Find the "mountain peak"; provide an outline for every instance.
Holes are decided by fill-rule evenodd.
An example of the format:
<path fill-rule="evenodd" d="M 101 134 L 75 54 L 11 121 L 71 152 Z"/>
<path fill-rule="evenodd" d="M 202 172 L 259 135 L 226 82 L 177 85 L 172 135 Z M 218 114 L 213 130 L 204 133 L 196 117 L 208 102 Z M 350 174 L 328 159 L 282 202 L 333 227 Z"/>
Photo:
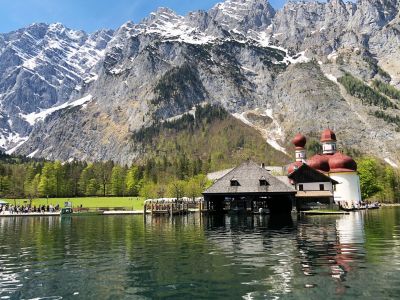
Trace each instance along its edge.
<path fill-rule="evenodd" d="M 171 9 L 164 7 L 159 7 L 159 8 L 154 11 L 155 12 L 150 13 L 149 17 L 145 18 L 142 23 L 152 24 L 151 23 L 159 21 L 164 22 L 172 21 L 175 20 L 183 18 L 183 17 L 179 15 L 174 11 Z"/>
<path fill-rule="evenodd" d="M 267 0 L 228 0 L 214 6 L 209 13 L 213 16 L 215 20 L 223 26 L 230 29 L 237 29 L 238 25 L 241 25 L 243 31 L 265 29 L 271 24 L 272 20 L 276 13 L 274 9 Z"/>

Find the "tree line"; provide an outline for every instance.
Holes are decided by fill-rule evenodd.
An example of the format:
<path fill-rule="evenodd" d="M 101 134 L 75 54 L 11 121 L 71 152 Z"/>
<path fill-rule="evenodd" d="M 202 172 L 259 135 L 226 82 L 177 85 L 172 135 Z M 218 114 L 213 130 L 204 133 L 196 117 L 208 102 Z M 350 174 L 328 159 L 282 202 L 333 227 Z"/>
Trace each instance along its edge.
<path fill-rule="evenodd" d="M 179 197 L 198 197 L 211 183 L 203 173 L 201 165 L 196 160 L 192 160 L 186 157 L 182 157 L 176 161 L 174 167 L 168 167 L 169 161 L 149 159 L 144 165 L 121 166 L 110 161 L 90 163 L 75 161 L 63 163 L 59 161 L 14 160 L 3 157 L 0 163 L 0 197 L 12 198 L 63 197 L 98 196 L 140 196 L 146 198 Z M 400 171 L 371 157 L 360 157 L 357 161 L 363 199 L 376 199 L 383 202 L 400 202 Z"/>
<path fill-rule="evenodd" d="M 360 181 L 362 197 L 364 200 L 371 199 L 378 200 L 381 202 L 396 203 L 400 203 L 400 174 L 399 170 L 395 169 L 390 166 L 370 157 L 365 157 L 357 160 L 358 170 L 360 177 Z"/>
<path fill-rule="evenodd" d="M 379 93 L 376 89 L 372 88 L 360 80 L 348 73 L 338 79 L 338 82 L 342 84 L 345 88 L 349 94 L 360 99 L 364 105 L 372 105 L 380 107 L 384 109 L 391 108 L 398 108 L 398 106 L 390 101 L 387 97 Z"/>
<path fill-rule="evenodd" d="M 400 132 L 400 117 L 398 116 L 392 116 L 382 111 L 377 111 L 369 113 L 377 118 L 382 119 L 388 123 L 390 124 L 394 124 L 397 126 L 395 130 L 398 132 Z"/>
<path fill-rule="evenodd" d="M 12 198 L 63 197 L 98 196 L 130 196 L 157 197 L 176 196 L 176 194 L 194 197 L 201 196 L 201 192 L 209 183 L 204 175 L 197 171 L 190 170 L 189 161 L 183 166 L 177 161 L 176 174 L 168 174 L 162 173 L 162 165 L 150 160 L 144 165 L 121 166 L 110 161 L 90 163 L 75 161 L 63 163 L 59 161 L 13 161 L 9 159 L 0 163 L 0 197 Z M 154 176 L 154 173 L 163 174 L 162 176 Z M 180 174 L 182 179 L 177 178 Z"/>
<path fill-rule="evenodd" d="M 397 89 L 393 86 L 389 84 L 379 80 L 373 80 L 372 83 L 372 85 L 375 89 L 389 97 L 393 99 L 400 100 L 400 90 Z"/>

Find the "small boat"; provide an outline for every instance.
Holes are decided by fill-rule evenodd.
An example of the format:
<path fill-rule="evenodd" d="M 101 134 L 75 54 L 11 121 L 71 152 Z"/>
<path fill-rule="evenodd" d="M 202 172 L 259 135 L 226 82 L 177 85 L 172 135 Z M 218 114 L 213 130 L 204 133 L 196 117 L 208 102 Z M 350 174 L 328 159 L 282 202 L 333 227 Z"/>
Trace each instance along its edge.
<path fill-rule="evenodd" d="M 66 208 L 62 208 L 61 211 L 60 215 L 62 216 L 65 215 L 71 215 L 73 213 L 73 209 L 69 207 L 64 207 Z"/>

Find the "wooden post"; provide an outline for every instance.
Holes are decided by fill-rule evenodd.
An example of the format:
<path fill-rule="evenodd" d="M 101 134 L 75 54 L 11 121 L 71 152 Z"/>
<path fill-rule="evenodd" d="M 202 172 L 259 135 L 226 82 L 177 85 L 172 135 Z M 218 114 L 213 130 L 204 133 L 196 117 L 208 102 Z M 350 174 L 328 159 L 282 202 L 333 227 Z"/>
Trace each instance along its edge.
<path fill-rule="evenodd" d="M 147 208 L 146 210 L 147 205 L 145 203 L 144 205 L 144 216 L 146 216 L 146 214 Z"/>

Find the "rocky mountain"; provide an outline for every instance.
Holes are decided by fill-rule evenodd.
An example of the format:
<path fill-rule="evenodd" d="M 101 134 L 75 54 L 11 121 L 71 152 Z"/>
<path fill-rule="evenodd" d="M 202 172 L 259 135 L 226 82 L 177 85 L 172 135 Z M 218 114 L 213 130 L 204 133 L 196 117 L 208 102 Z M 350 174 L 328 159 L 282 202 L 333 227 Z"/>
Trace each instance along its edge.
<path fill-rule="evenodd" d="M 66 102 L 70 99 L 78 96 L 88 83 L 95 79 L 90 71 L 104 55 L 105 49 L 112 36 L 112 31 L 99 31 L 93 34 L 89 35 L 82 31 L 69 30 L 60 24 L 34 24 L 28 27 L 6 34 L 0 34 L 0 109 L 1 113 L 0 122 L 0 147 L 8 149 L 26 140 L 35 121 L 29 115 L 38 111 L 48 109 Z"/>
<path fill-rule="evenodd" d="M 320 131 L 327 126 L 336 130 L 342 147 L 379 157 L 393 166 L 400 165 L 400 153 L 397 145 L 400 140 L 400 98 L 397 93 L 400 86 L 400 27 L 399 4 L 397 0 L 360 0 L 355 3 L 333 0 L 323 3 L 310 1 L 288 2 L 283 9 L 275 11 L 266 0 L 227 0 L 206 11 L 197 11 L 181 17 L 168 8 L 160 8 L 138 24 L 127 22 L 115 31 L 100 31 L 91 35 L 66 29 L 59 24 L 47 25 L 41 24 L 0 36 L 0 86 L 2 147 L 11 152 L 38 157 L 67 160 L 74 158 L 92 160 L 112 159 L 122 163 L 129 163 L 143 154 L 143 146 L 132 138 L 138 130 L 192 113 L 196 105 L 213 104 L 222 106 L 235 117 L 259 131 L 268 143 L 283 154 L 290 153 L 290 138 L 299 130 L 309 136 L 317 138 Z"/>

